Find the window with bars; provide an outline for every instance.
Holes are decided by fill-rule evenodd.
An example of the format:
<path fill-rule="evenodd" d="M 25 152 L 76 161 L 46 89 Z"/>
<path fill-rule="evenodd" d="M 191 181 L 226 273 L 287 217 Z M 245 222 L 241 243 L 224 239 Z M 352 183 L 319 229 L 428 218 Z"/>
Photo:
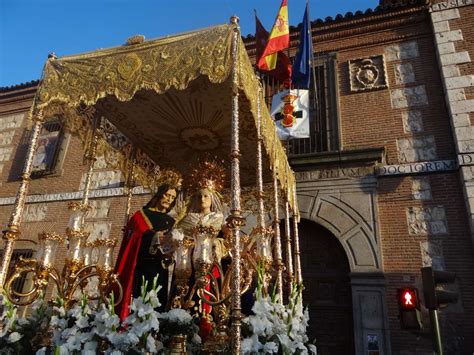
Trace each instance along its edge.
<path fill-rule="evenodd" d="M 339 150 L 339 121 L 337 91 L 337 59 L 335 54 L 315 54 L 315 59 L 314 74 L 311 79 L 310 94 L 310 137 L 285 141 L 283 143 L 287 150 L 289 156 L 295 155 L 327 152 Z M 262 74 L 265 91 L 265 99 L 270 108 L 273 95 L 282 90 L 282 83 L 275 80 L 270 76 Z"/>
<path fill-rule="evenodd" d="M 33 249 L 17 249 L 13 251 L 12 255 L 7 274 L 7 280 L 13 274 L 16 265 L 22 256 L 25 259 L 32 258 L 33 254 Z M 18 278 L 14 281 L 12 285 L 13 289 L 17 292 L 23 292 L 26 280 L 26 275 L 21 276 L 23 277 Z M 3 250 L 0 250 L 0 261 L 3 257 Z"/>

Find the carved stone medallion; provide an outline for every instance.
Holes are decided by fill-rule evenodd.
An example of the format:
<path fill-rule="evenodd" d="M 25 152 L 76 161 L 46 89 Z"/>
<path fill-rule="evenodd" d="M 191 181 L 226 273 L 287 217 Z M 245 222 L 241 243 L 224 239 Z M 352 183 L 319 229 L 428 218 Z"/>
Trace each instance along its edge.
<path fill-rule="evenodd" d="M 349 70 L 351 91 L 356 92 L 375 89 L 386 88 L 387 86 L 385 65 L 383 55 L 375 56 L 364 58 L 349 60 Z"/>

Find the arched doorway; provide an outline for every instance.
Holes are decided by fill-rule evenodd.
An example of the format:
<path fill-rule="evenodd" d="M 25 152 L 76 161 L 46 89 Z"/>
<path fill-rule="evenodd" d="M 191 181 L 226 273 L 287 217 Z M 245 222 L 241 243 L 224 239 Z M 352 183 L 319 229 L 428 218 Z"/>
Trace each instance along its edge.
<path fill-rule="evenodd" d="M 318 349 L 318 354 L 323 355 L 346 354 L 354 354 L 354 333 L 353 328 L 351 286 L 349 277 L 350 269 L 348 260 L 344 250 L 335 236 L 325 228 L 313 222 L 302 219 L 300 225 L 300 241 L 302 272 L 305 288 L 303 295 L 304 304 L 308 306 L 310 315 L 308 335 L 311 340 L 315 338 Z"/>

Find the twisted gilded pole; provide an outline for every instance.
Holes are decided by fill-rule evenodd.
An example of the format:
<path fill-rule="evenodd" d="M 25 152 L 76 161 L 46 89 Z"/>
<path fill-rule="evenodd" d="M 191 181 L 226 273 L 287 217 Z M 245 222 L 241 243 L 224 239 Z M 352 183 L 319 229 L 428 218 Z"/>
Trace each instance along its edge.
<path fill-rule="evenodd" d="M 258 204 L 257 217 L 257 226 L 260 228 L 264 228 L 264 215 L 263 184 L 262 151 L 263 140 L 261 130 L 261 121 L 262 123 L 261 114 L 261 99 L 262 87 L 259 85 L 257 96 L 257 144 L 256 161 L 257 165 L 256 169 L 257 177 L 257 200 Z"/>
<path fill-rule="evenodd" d="M 295 206 L 293 210 L 293 226 L 294 248 L 294 252 L 295 262 L 294 260 L 295 268 L 295 280 L 297 284 L 301 284 L 303 281 L 302 277 L 301 264 L 300 255 L 299 236 L 298 225 L 300 216 L 297 211 L 296 206 L 297 197 L 296 188 L 292 191 L 295 203 L 294 204 Z"/>
<path fill-rule="evenodd" d="M 273 222 L 274 234 L 274 246 L 275 264 L 275 268 L 277 272 L 276 280 L 277 286 L 277 291 L 280 302 L 283 302 L 283 278 L 282 274 L 283 270 L 282 255 L 281 240 L 279 224 L 279 195 L 278 191 L 279 189 L 276 169 L 274 167 L 273 171 L 273 175 L 274 211 L 274 218 Z"/>
<path fill-rule="evenodd" d="M 28 149 L 25 163 L 14 205 L 13 210 L 7 229 L 3 231 L 3 238 L 6 244 L 5 244 L 0 273 L 0 290 L 3 290 L 3 286 L 6 278 L 15 242 L 20 237 L 20 226 L 26 200 L 32 169 L 33 158 L 37 146 L 39 134 L 40 134 L 43 124 L 43 117 L 39 116 L 33 117 L 34 122 L 31 133 L 31 137 Z"/>
<path fill-rule="evenodd" d="M 21 236 L 20 226 L 30 182 L 34 155 L 37 147 L 38 140 L 43 124 L 44 118 L 41 111 L 32 117 L 33 123 L 30 140 L 20 184 L 16 196 L 13 209 L 7 229 L 3 230 L 3 238 L 5 241 L 5 245 L 0 272 L 0 291 L 3 291 L 5 280 L 6 279 L 15 241 Z M 37 99 L 38 99 L 38 92 L 37 90 L 33 103 L 31 112 L 35 111 Z M 57 58 L 55 54 L 52 53 L 48 55 L 48 61 L 52 61 Z M 44 72 L 40 81 L 43 79 Z"/>
<path fill-rule="evenodd" d="M 292 256 L 291 237 L 290 216 L 289 209 L 289 205 L 288 198 L 285 198 L 285 233 L 286 255 L 286 273 L 287 279 L 288 295 L 291 295 L 292 289 L 293 277 L 293 263 Z"/>
<path fill-rule="evenodd" d="M 90 188 L 92 180 L 92 176 L 94 167 L 94 163 L 96 160 L 97 147 L 98 135 L 98 129 L 101 123 L 101 117 L 97 111 L 94 114 L 92 132 L 92 137 L 88 152 L 85 158 L 88 162 L 89 165 L 84 186 L 84 190 L 82 200 L 81 202 L 83 206 L 88 206 Z M 83 219 L 81 225 L 82 227 Z"/>
<path fill-rule="evenodd" d="M 234 26 L 234 30 L 232 42 L 232 96 L 231 151 L 230 155 L 231 161 L 231 213 L 227 220 L 227 222 L 232 232 L 232 274 L 231 297 L 231 346 L 233 354 L 240 354 L 241 350 L 241 320 L 242 316 L 241 309 L 241 299 L 240 295 L 241 287 L 241 269 L 240 228 L 244 220 L 241 215 L 241 210 L 240 197 L 241 193 L 240 184 L 240 159 L 239 136 L 239 94 L 238 89 L 239 71 L 238 62 L 240 33 L 239 20 L 238 16 L 232 16 L 230 20 Z"/>
<path fill-rule="evenodd" d="M 127 194 L 126 209 L 124 219 L 124 229 L 127 224 L 130 216 L 131 206 L 131 202 L 133 194 L 134 180 L 135 167 L 136 163 L 135 159 L 136 155 L 136 151 L 135 147 L 133 147 L 131 152 L 131 156 L 129 161 L 128 172 L 128 177 L 126 185 L 127 190 Z"/>

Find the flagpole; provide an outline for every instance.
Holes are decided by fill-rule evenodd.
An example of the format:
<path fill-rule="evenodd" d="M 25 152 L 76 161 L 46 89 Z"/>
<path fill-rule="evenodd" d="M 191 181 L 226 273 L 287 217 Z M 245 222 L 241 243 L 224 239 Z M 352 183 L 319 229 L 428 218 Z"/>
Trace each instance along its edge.
<path fill-rule="evenodd" d="M 311 68 L 313 80 L 313 102 L 315 113 L 317 109 L 319 105 L 317 94 L 317 87 L 315 71 L 315 65 L 314 54 L 313 43 L 312 30 L 309 9 L 309 0 L 306 1 L 307 21 L 307 27 L 310 35 L 311 43 Z M 320 123 L 318 119 L 317 115 L 315 115 L 316 131 L 317 132 L 319 137 L 320 129 Z M 317 143 L 315 139 L 315 147 L 317 147 Z"/>

